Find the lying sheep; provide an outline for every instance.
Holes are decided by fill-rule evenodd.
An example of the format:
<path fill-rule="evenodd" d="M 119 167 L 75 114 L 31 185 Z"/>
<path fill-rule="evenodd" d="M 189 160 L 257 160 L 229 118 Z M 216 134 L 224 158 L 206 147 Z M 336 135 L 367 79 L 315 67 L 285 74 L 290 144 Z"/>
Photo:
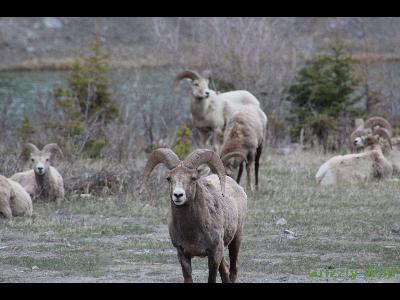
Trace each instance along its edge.
<path fill-rule="evenodd" d="M 228 121 L 234 112 L 245 106 L 252 105 L 259 107 L 259 101 L 252 94 L 247 91 L 243 90 L 232 91 L 223 93 L 218 93 L 212 90 L 208 87 L 209 79 L 202 76 L 194 71 L 187 70 L 178 74 L 174 81 L 174 88 L 182 79 L 187 78 L 191 80 L 190 105 L 193 123 L 199 132 L 201 147 L 206 147 L 210 143 L 210 139 L 212 139 L 211 143 L 218 154 L 223 141 L 223 134 Z"/>
<path fill-rule="evenodd" d="M 251 179 L 251 170 L 253 162 L 255 162 L 255 186 L 257 191 L 259 188 L 259 181 L 258 179 L 260 158 L 262 153 L 267 127 L 267 118 L 263 112 L 258 108 L 253 106 L 249 106 L 233 114 L 227 125 L 225 130 L 224 139 L 221 151 L 221 159 L 226 169 L 227 175 L 232 177 L 235 170 L 239 169 L 236 182 L 239 184 L 243 169 L 243 163 L 246 162 L 247 180 L 247 190 L 252 190 Z"/>
<path fill-rule="evenodd" d="M 40 199 L 55 201 L 58 205 L 64 197 L 64 192 L 65 194 L 63 179 L 57 169 L 51 166 L 50 163 L 55 153 L 59 153 L 62 157 L 63 154 L 58 145 L 54 143 L 48 144 L 40 151 L 35 145 L 28 143 L 25 147 L 22 157 L 26 160 L 29 159 L 32 169 L 27 171 L 14 174 L 11 178 L 12 179 L 20 183 L 31 196 L 33 200 Z"/>
<path fill-rule="evenodd" d="M 0 175 L 0 215 L 8 219 L 17 216 L 32 216 L 33 209 L 31 197 L 24 189 L 20 184 L 10 179 Z"/>
<path fill-rule="evenodd" d="M 393 174 L 400 175 L 400 151 L 399 146 L 400 142 L 398 138 L 393 138 L 392 135 L 393 131 L 392 127 L 388 121 L 381 117 L 370 117 L 365 123 L 361 123 L 352 133 L 350 137 L 353 144 L 357 151 L 361 151 L 364 147 L 362 138 L 366 136 L 371 133 L 379 136 L 379 141 L 382 151 L 385 156 L 392 164 L 393 170 Z M 388 141 L 387 136 L 390 136 Z"/>
<path fill-rule="evenodd" d="M 171 149 L 161 148 L 155 150 L 150 156 L 145 167 L 140 193 L 144 190 L 145 185 L 153 168 L 162 162 L 170 170 L 167 177 L 170 189 L 171 211 L 171 219 L 169 223 L 169 233 L 173 245 L 177 250 L 178 257 L 183 271 L 184 282 L 192 282 L 191 258 L 195 256 L 208 257 L 209 274 L 208 282 L 216 282 L 217 273 L 219 270 L 222 282 L 235 282 L 237 277 L 237 262 L 247 208 L 247 196 L 241 187 L 233 180 L 225 175 L 225 170 L 219 157 L 215 152 L 205 149 L 199 149 L 193 152 L 182 162 Z M 202 164 L 208 164 L 217 175 L 213 174 L 205 177 L 198 178 L 197 168 Z M 224 247 L 228 247 L 230 260 L 229 272 L 223 255 Z"/>
<path fill-rule="evenodd" d="M 355 154 L 339 155 L 331 158 L 320 167 L 316 175 L 317 182 L 322 185 L 333 185 L 343 183 L 353 183 L 361 181 L 367 181 L 375 179 L 385 179 L 391 177 L 393 169 L 392 165 L 383 155 L 381 147 L 379 143 L 379 139 L 377 135 L 368 134 L 367 136 L 362 137 L 363 143 L 365 150 L 363 153 Z M 387 138 L 390 144 L 390 139 L 387 135 Z"/>

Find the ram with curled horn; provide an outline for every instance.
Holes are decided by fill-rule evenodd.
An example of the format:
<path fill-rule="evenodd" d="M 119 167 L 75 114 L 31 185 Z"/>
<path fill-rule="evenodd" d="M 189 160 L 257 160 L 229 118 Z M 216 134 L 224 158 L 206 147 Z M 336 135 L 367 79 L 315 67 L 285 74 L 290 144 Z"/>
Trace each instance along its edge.
<path fill-rule="evenodd" d="M 173 245 L 177 250 L 178 258 L 182 268 L 184 282 L 192 282 L 192 274 L 191 259 L 196 256 L 208 257 L 209 274 L 208 282 L 215 282 L 219 270 L 222 282 L 235 282 L 237 277 L 237 262 L 247 208 L 247 196 L 241 187 L 233 180 L 225 175 L 225 169 L 218 155 L 213 151 L 206 149 L 199 149 L 191 153 L 185 160 L 181 161 L 171 149 L 161 148 L 153 151 L 149 157 L 144 169 L 144 173 L 140 188 L 141 195 L 152 171 L 159 164 L 164 164 L 169 170 L 166 178 L 169 185 L 169 197 L 171 209 L 171 218 L 169 222 L 169 234 Z M 215 174 L 199 178 L 197 169 L 201 164 L 207 164 Z M 229 269 L 223 255 L 224 247 L 229 247 L 230 261 Z"/>
<path fill-rule="evenodd" d="M 219 93 L 209 88 L 209 77 L 212 71 L 208 71 L 203 76 L 196 72 L 191 70 L 185 70 L 177 75 L 173 82 L 174 89 L 180 81 L 186 78 L 190 79 L 190 108 L 194 127 L 198 130 L 200 137 L 200 147 L 205 148 L 211 147 L 219 154 L 222 143 L 225 127 L 228 121 L 235 112 L 240 110 L 244 107 L 250 106 L 254 106 L 261 111 L 260 104 L 256 97 L 249 92 L 244 90 L 238 90 Z"/>

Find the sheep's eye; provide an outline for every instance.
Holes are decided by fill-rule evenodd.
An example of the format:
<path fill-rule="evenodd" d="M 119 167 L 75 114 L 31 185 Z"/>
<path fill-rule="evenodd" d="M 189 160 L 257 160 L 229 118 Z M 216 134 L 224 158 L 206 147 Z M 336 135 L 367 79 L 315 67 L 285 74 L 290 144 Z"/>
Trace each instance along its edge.
<path fill-rule="evenodd" d="M 49 158 L 46 158 L 46 161 L 49 161 Z"/>
<path fill-rule="evenodd" d="M 194 86 L 198 87 L 199 85 L 199 83 L 193 83 Z"/>
<path fill-rule="evenodd" d="M 169 175 L 166 179 L 167 181 L 171 181 L 171 177 Z"/>
<path fill-rule="evenodd" d="M 32 157 L 31 161 L 34 162 L 34 159 Z"/>

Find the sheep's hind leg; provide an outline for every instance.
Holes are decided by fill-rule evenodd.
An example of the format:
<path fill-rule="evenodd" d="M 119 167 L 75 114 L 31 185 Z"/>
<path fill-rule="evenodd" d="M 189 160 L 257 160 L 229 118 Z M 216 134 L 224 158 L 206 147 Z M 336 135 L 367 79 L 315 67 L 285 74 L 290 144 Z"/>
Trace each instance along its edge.
<path fill-rule="evenodd" d="M 228 265 L 224 257 L 223 257 L 219 267 L 219 271 L 222 283 L 228 283 L 230 282 L 228 269 Z"/>
<path fill-rule="evenodd" d="M 237 176 L 237 177 L 236 181 L 239 185 L 240 181 L 242 174 L 243 170 L 243 166 L 244 162 L 241 162 L 239 168 L 239 170 Z"/>
<path fill-rule="evenodd" d="M 247 191 L 252 191 L 253 189 L 252 190 L 251 179 L 251 170 L 253 161 L 252 160 L 248 160 L 248 163 L 246 164 L 247 180 Z"/>
<path fill-rule="evenodd" d="M 230 280 L 232 283 L 236 282 L 238 270 L 237 264 L 238 260 L 239 250 L 241 242 L 241 234 L 239 231 L 231 242 L 228 247 L 229 251 L 230 264 L 229 275 Z"/>
<path fill-rule="evenodd" d="M 259 172 L 259 163 L 262 152 L 263 146 L 261 145 L 257 148 L 255 158 L 255 187 L 258 192 L 259 188 L 259 176 L 258 178 Z"/>
<path fill-rule="evenodd" d="M 183 275 L 184 279 L 184 283 L 191 283 L 193 282 L 192 275 L 191 256 L 185 256 L 182 252 L 178 250 L 178 258 L 181 265 Z"/>

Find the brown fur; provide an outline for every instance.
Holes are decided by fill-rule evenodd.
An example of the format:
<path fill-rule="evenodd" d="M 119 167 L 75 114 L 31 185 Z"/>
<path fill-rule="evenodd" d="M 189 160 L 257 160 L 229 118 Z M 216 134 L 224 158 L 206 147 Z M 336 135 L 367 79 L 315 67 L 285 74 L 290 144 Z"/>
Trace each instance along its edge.
<path fill-rule="evenodd" d="M 222 163 L 217 155 L 209 150 L 199 149 L 190 154 L 182 163 L 171 149 L 156 149 L 149 158 L 146 164 L 143 179 L 142 188 L 146 182 L 151 172 L 157 164 L 162 163 L 170 169 L 167 176 L 170 188 L 169 196 L 171 204 L 171 218 L 169 224 L 169 233 L 173 245 L 177 250 L 178 258 L 182 268 L 184 282 L 193 282 L 192 277 L 191 259 L 195 256 L 208 257 L 209 274 L 208 282 L 216 282 L 216 277 L 219 270 L 222 282 L 235 282 L 237 277 L 237 263 L 239 250 L 242 238 L 242 232 L 247 211 L 247 196 L 241 187 L 233 180 L 225 175 Z M 201 163 L 207 163 L 218 175 L 213 174 L 205 177 L 198 177 L 197 169 Z M 185 201 L 178 205 L 174 201 L 174 190 L 178 185 L 184 192 Z M 229 248 L 230 263 L 229 272 L 223 254 L 225 246 Z"/>
<path fill-rule="evenodd" d="M 262 112 L 258 108 L 249 106 L 234 114 L 228 123 L 225 132 L 224 142 L 222 146 L 221 155 L 222 159 L 226 155 L 233 152 L 238 152 L 247 158 L 246 168 L 247 172 L 247 189 L 252 190 L 250 174 L 253 162 L 255 162 L 255 184 L 257 191 L 259 187 L 258 178 L 259 163 L 264 143 L 266 132 L 266 119 L 263 118 Z M 239 169 L 237 178 L 237 182 L 240 183 L 240 179 L 243 167 L 243 158 L 239 157 L 235 157 L 225 161 L 223 160 L 228 176 L 232 177 L 235 170 Z"/>

